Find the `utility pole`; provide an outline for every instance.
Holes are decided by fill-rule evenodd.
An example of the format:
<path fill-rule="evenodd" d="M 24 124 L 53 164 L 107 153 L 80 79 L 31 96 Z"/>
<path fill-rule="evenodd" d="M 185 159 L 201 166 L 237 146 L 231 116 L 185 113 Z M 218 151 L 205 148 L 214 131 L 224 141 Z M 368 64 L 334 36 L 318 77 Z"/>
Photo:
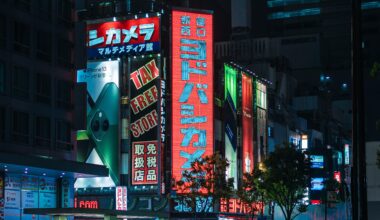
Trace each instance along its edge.
<path fill-rule="evenodd" d="M 361 35 L 361 0 L 352 0 L 352 27 L 351 31 L 352 37 L 352 69 L 353 97 L 352 103 L 353 107 L 353 127 L 352 131 L 353 135 L 353 151 L 352 184 L 352 200 L 353 220 L 361 220 L 368 219 L 367 210 L 366 172 L 365 148 L 364 125 L 364 105 L 363 82 L 363 77 L 361 57 L 361 46 L 362 42 Z"/>

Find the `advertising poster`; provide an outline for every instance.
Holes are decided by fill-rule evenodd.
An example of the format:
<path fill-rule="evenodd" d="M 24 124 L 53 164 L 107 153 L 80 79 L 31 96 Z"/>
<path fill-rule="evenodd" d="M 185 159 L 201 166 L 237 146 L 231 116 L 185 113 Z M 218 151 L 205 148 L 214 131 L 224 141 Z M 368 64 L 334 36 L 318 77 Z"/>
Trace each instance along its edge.
<path fill-rule="evenodd" d="M 183 171 L 191 167 L 191 163 L 197 159 L 213 153 L 214 133 L 213 122 L 213 104 L 214 100 L 213 91 L 213 14 L 203 12 L 172 10 L 172 71 L 172 87 L 172 135 L 172 177 L 176 180 L 180 179 Z"/>
<path fill-rule="evenodd" d="M 131 139 L 132 144 L 131 159 L 131 179 L 132 185 L 145 185 L 158 184 L 158 172 L 159 160 L 158 156 L 159 150 L 159 146 L 158 141 L 160 133 L 159 125 L 160 115 L 159 101 L 160 91 L 160 61 L 157 55 L 151 55 L 143 58 L 132 58 L 129 60 L 130 66 L 130 91 L 131 97 L 130 101 Z"/>
<path fill-rule="evenodd" d="M 256 123 L 257 135 L 257 148 L 258 162 L 263 161 L 264 158 L 267 152 L 266 146 L 267 140 L 266 140 L 267 127 L 266 123 L 267 119 L 267 113 L 266 111 L 267 107 L 267 103 L 266 86 L 260 82 L 256 80 L 256 95 L 257 119 Z"/>
<path fill-rule="evenodd" d="M 120 186 L 116 187 L 115 195 L 116 201 L 116 210 L 122 210 L 126 211 L 127 209 L 127 187 L 123 186 Z"/>
<path fill-rule="evenodd" d="M 6 175 L 5 180 L 4 202 L 4 216 L 6 220 L 20 220 L 21 216 L 21 185 L 21 176 L 17 175 Z"/>
<path fill-rule="evenodd" d="M 243 160 L 243 173 L 251 173 L 253 169 L 254 165 L 254 152 L 253 139 L 254 141 L 253 134 L 253 123 L 254 125 L 253 116 L 253 79 L 249 76 L 242 72 L 242 142 L 243 152 L 242 156 Z"/>
<path fill-rule="evenodd" d="M 126 55 L 133 55 L 147 53 L 160 52 L 160 17 L 150 17 L 148 18 L 143 18 L 109 22 L 93 24 L 87 24 L 87 39 L 86 43 L 87 47 L 87 55 L 89 59 L 98 58 L 104 58 L 112 56 L 119 57 Z"/>
<path fill-rule="evenodd" d="M 77 71 L 77 83 L 87 83 L 87 135 L 89 138 L 89 149 L 81 155 L 78 155 L 83 158 L 87 158 L 90 156 L 90 152 L 94 149 L 103 163 L 110 171 L 110 175 L 115 185 L 117 185 L 119 176 L 119 160 L 117 159 L 119 156 L 119 103 L 120 99 L 119 90 L 119 61 L 104 61 L 100 62 L 87 62 L 87 69 Z"/>
<path fill-rule="evenodd" d="M 22 219 L 29 220 L 34 220 L 38 218 L 38 216 L 33 214 L 34 215 L 28 214 L 23 214 L 23 209 L 26 208 L 38 208 L 38 201 L 39 197 L 38 195 L 38 191 L 22 190 L 22 195 L 21 199 L 22 207 L 21 213 L 22 211 Z"/>
<path fill-rule="evenodd" d="M 324 167 L 324 159 L 322 155 L 310 155 L 310 165 L 311 163 L 310 167 L 312 168 L 323 169 Z"/>
<path fill-rule="evenodd" d="M 237 105 L 237 80 L 238 74 L 237 70 L 225 64 L 224 66 L 225 70 L 225 97 L 224 104 L 225 140 L 225 155 L 226 159 L 230 162 L 230 166 L 227 169 L 227 178 L 234 178 L 234 185 L 236 189 L 237 187 L 238 178 L 237 171 L 237 117 L 236 113 Z"/>

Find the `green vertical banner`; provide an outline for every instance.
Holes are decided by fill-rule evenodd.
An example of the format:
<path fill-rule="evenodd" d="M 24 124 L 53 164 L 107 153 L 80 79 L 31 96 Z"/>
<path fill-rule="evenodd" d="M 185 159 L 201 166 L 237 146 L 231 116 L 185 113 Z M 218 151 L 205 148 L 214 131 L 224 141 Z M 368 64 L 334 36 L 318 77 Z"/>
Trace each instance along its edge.
<path fill-rule="evenodd" d="M 224 116 L 225 139 L 225 156 L 227 160 L 231 163 L 227 170 L 227 178 L 234 178 L 235 189 L 237 187 L 238 177 L 237 168 L 238 164 L 237 163 L 237 85 L 237 79 L 238 74 L 237 70 L 225 64 L 224 66 L 225 74 L 225 89 L 224 110 L 225 118 Z"/>
<path fill-rule="evenodd" d="M 104 165 L 109 169 L 111 178 L 113 182 L 111 185 L 118 185 L 119 179 L 119 105 L 120 96 L 119 91 L 119 61 L 104 61 L 100 62 L 87 62 L 87 69 L 77 71 L 77 83 L 87 83 L 87 127 L 86 131 L 89 142 L 89 148 L 86 154 L 87 162 Z"/>

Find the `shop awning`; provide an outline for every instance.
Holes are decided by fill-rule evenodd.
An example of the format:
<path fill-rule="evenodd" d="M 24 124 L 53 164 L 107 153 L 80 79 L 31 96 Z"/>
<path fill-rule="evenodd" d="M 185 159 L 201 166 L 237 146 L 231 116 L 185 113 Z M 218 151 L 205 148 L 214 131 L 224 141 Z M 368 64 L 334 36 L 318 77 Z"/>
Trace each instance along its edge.
<path fill-rule="evenodd" d="M 0 171 L 12 173 L 16 173 L 32 175 L 40 176 L 63 177 L 63 176 L 76 178 L 81 177 L 81 178 L 96 177 L 105 177 L 109 175 L 109 169 L 102 165 L 89 164 L 80 162 L 65 160 L 53 159 L 49 158 L 26 155 L 7 153 L 0 153 Z"/>

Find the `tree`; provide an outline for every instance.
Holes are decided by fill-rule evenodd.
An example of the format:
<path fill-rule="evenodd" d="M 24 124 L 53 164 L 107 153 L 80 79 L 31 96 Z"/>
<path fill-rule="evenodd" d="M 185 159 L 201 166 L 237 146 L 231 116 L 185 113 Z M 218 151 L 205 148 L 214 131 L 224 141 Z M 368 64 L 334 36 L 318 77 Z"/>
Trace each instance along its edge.
<path fill-rule="evenodd" d="M 228 160 L 224 158 L 217 151 L 215 154 L 198 159 L 193 162 L 190 169 L 183 172 L 182 179 L 178 181 L 176 181 L 175 186 L 178 196 L 184 204 L 188 206 L 194 214 L 204 212 L 210 212 L 210 208 L 215 208 L 215 204 L 219 204 L 221 198 L 229 199 L 234 193 L 233 184 L 233 178 L 226 179 L 225 174 L 229 164 Z"/>
<path fill-rule="evenodd" d="M 237 192 L 237 196 L 239 197 L 240 201 L 249 206 L 248 209 L 251 216 L 253 218 L 258 211 L 261 211 L 261 215 L 263 211 L 264 210 L 262 210 L 264 202 L 265 197 L 264 196 L 264 192 L 262 189 L 262 175 L 263 175 L 262 171 L 258 169 L 254 169 L 251 173 L 244 173 L 243 176 L 242 183 Z"/>
<path fill-rule="evenodd" d="M 286 144 L 281 147 L 277 147 L 274 152 L 270 153 L 269 157 L 264 162 L 264 168 L 262 176 L 262 188 L 264 195 L 267 199 L 276 203 L 280 208 L 286 220 L 291 220 L 301 213 L 306 211 L 307 207 L 303 202 L 304 194 L 308 185 L 309 161 L 306 154 Z M 296 208 L 298 210 L 298 214 L 294 212 Z"/>

